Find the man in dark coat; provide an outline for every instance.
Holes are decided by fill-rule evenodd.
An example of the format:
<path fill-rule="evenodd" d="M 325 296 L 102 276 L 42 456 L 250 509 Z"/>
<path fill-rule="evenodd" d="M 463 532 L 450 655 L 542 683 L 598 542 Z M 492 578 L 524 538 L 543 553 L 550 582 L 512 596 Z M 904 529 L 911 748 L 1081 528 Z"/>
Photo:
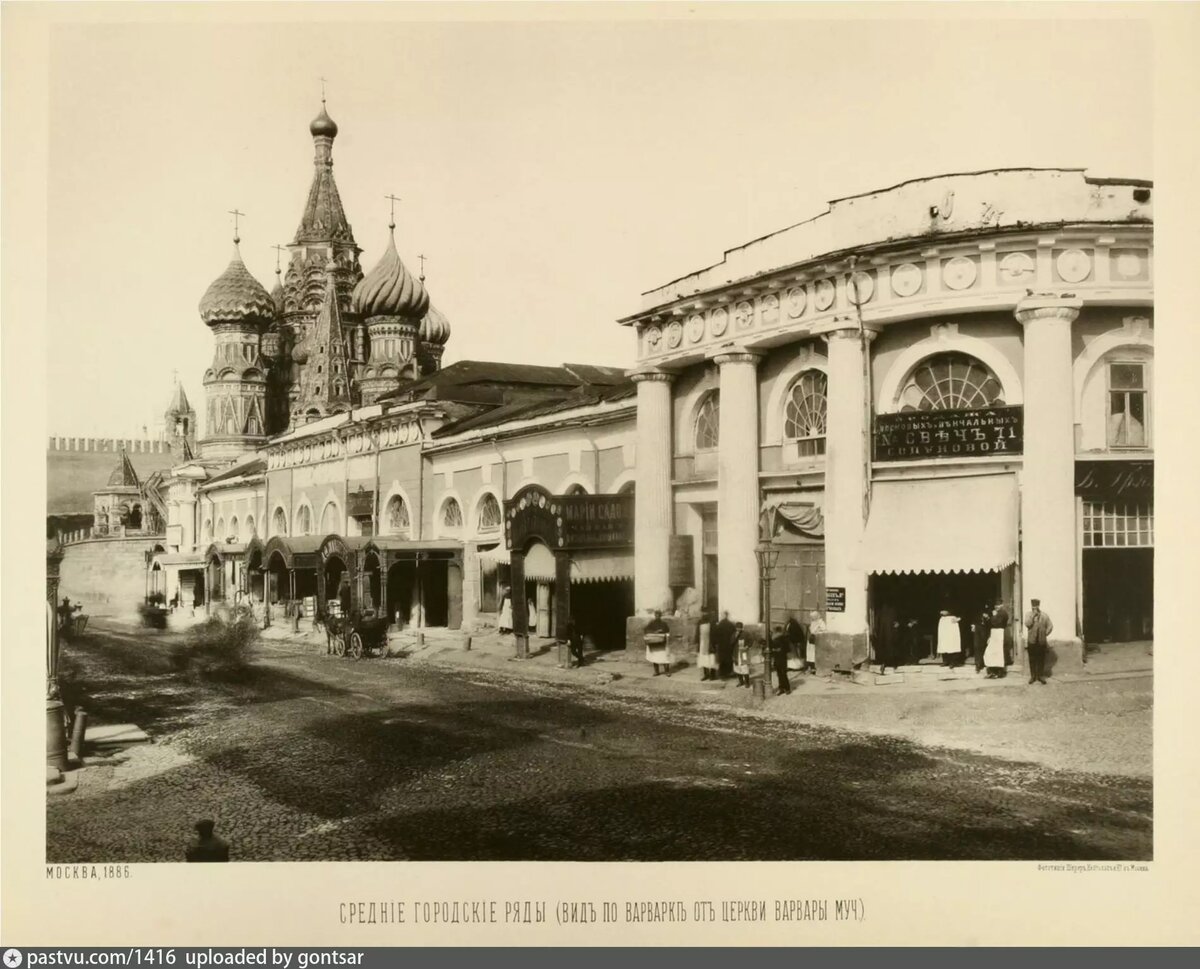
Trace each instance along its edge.
<path fill-rule="evenodd" d="M 214 834 L 215 823 L 211 820 L 205 819 L 198 821 L 195 825 L 197 836 L 196 840 L 186 849 L 186 862 L 229 862 L 229 846 L 225 841 Z"/>
<path fill-rule="evenodd" d="M 795 615 L 791 614 L 785 626 L 784 632 L 788 642 L 792 658 L 799 660 L 801 664 L 805 663 L 807 639 L 807 633 L 804 627 L 797 619 Z"/>
<path fill-rule="evenodd" d="M 791 645 L 783 627 L 776 624 L 770 644 L 771 656 L 778 683 L 777 695 L 786 695 L 791 693 L 787 663 L 791 650 Z"/>
<path fill-rule="evenodd" d="M 714 630 L 714 642 L 718 659 L 718 672 L 721 679 L 726 679 L 732 675 L 733 668 L 735 625 L 730 619 L 727 611 L 724 611 Z"/>
<path fill-rule="evenodd" d="M 1049 616 L 1040 610 L 1040 599 L 1033 598 L 1031 602 L 1031 610 L 1024 619 L 1024 624 L 1027 629 L 1026 650 L 1030 668 L 1030 685 L 1036 681 L 1045 686 L 1045 664 L 1049 636 L 1053 630 L 1053 624 Z"/>
<path fill-rule="evenodd" d="M 576 666 L 580 666 L 584 665 L 584 661 L 583 640 L 573 617 L 568 619 L 565 636 L 569 649 L 571 655 L 574 659 Z"/>

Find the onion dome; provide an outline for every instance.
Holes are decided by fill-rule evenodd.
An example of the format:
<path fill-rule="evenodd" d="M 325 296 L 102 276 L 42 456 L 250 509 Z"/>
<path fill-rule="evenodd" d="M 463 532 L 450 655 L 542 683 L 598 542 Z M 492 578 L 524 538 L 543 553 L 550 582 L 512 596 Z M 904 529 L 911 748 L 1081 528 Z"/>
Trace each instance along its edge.
<path fill-rule="evenodd" d="M 245 320 L 269 320 L 275 317 L 275 304 L 265 289 L 246 268 L 235 244 L 234 256 L 225 271 L 208 287 L 199 304 L 200 316 L 205 323 L 237 322 Z"/>
<path fill-rule="evenodd" d="M 338 132 L 338 128 L 335 122 L 331 119 L 326 110 L 324 101 L 322 101 L 322 107 L 320 113 L 310 124 L 310 132 L 313 137 L 324 136 L 335 138 Z"/>
<path fill-rule="evenodd" d="M 306 363 L 309 357 L 309 352 L 306 343 L 303 342 L 296 345 L 292 351 L 292 360 L 296 363 L 302 365 Z"/>
<path fill-rule="evenodd" d="M 448 341 L 450 334 L 450 325 L 445 315 L 435 307 L 430 305 L 427 313 L 420 323 L 419 338 L 424 344 L 442 346 Z"/>
<path fill-rule="evenodd" d="M 278 271 L 276 283 L 270 294 L 275 310 L 275 316 L 281 317 L 284 312 L 285 296 L 283 286 Z"/>
<path fill-rule="evenodd" d="M 421 318 L 429 308 L 429 296 L 421 281 L 410 272 L 401 260 L 395 247 L 394 234 L 390 233 L 387 247 L 378 264 L 357 283 L 352 295 L 352 310 L 363 319 L 380 316 Z"/>

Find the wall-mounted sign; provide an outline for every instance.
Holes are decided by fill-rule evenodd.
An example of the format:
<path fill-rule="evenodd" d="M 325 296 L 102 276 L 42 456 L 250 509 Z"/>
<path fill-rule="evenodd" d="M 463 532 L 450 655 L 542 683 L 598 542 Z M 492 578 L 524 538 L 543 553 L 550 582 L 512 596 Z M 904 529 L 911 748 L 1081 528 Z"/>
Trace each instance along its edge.
<path fill-rule="evenodd" d="M 1153 462 L 1143 461 L 1075 461 L 1075 494 L 1082 497 L 1107 498 L 1149 499 L 1153 497 Z"/>
<path fill-rule="evenodd" d="M 825 612 L 839 612 L 844 613 L 846 606 L 846 591 L 844 587 L 837 587 L 827 586 L 825 590 Z"/>
<path fill-rule="evenodd" d="M 633 544 L 634 518 L 634 495 L 587 495 L 553 496 L 531 487 L 505 503 L 505 526 L 506 548 L 524 549 L 531 539 L 541 540 L 552 550 L 565 549 L 629 547 Z"/>
<path fill-rule="evenodd" d="M 876 415 L 874 432 L 874 461 L 895 461 L 1000 455 L 1020 455 L 1023 448 L 1023 409 L 1020 405 L 968 410 L 914 411 Z"/>
<path fill-rule="evenodd" d="M 695 586 L 694 571 L 694 550 L 693 535 L 671 535 L 669 545 L 669 574 L 668 585 L 674 588 L 686 588 Z"/>
<path fill-rule="evenodd" d="M 347 495 L 348 514 L 353 517 L 371 517 L 374 512 L 374 491 L 368 491 L 360 487 L 356 492 L 352 492 Z"/>

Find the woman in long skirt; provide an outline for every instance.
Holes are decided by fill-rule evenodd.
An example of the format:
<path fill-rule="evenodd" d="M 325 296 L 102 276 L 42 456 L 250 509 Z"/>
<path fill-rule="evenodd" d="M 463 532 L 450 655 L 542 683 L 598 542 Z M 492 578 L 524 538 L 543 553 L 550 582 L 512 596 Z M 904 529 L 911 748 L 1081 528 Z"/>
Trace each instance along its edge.
<path fill-rule="evenodd" d="M 711 624 L 707 613 L 701 612 L 698 627 L 698 659 L 697 664 L 701 671 L 703 680 L 717 680 L 718 661 L 712 646 L 711 631 Z"/>
<path fill-rule="evenodd" d="M 1003 678 L 1006 674 L 1005 637 L 1010 618 L 1002 602 L 998 602 L 991 614 L 989 633 L 983 659 L 988 678 Z"/>
<path fill-rule="evenodd" d="M 734 640 L 735 653 L 734 672 L 738 678 L 738 686 L 749 687 L 751 670 L 750 661 L 750 642 L 744 631 L 743 623 L 737 622 Z"/>
<path fill-rule="evenodd" d="M 511 633 L 512 629 L 512 601 L 510 591 L 508 587 L 504 587 L 501 592 L 501 600 L 498 621 L 499 632 L 503 634 Z"/>
<path fill-rule="evenodd" d="M 644 637 L 646 660 L 652 664 L 655 676 L 663 672 L 670 676 L 671 661 L 669 647 L 669 626 L 662 618 L 662 611 L 656 610 L 653 618 L 646 626 L 644 630 Z"/>
<path fill-rule="evenodd" d="M 820 613 L 814 610 L 809 615 L 809 623 L 807 634 L 805 657 L 805 669 L 809 675 L 816 675 L 816 656 L 818 639 L 825 633 L 826 628 Z"/>

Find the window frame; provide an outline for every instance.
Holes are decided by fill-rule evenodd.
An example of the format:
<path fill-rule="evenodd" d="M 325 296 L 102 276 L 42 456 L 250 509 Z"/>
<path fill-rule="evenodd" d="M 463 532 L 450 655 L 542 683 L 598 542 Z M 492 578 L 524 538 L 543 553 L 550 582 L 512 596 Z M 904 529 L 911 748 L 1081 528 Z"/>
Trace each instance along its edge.
<path fill-rule="evenodd" d="M 1117 451 L 1143 451 L 1151 449 L 1151 430 L 1149 360 L 1138 360 L 1119 357 L 1106 357 L 1103 362 L 1105 370 L 1104 429 L 1106 449 Z M 1127 422 L 1130 418 L 1129 403 L 1131 394 L 1142 394 L 1143 415 L 1142 424 L 1143 444 L 1119 444 L 1110 439 L 1110 425 L 1113 414 L 1111 409 L 1112 397 L 1116 392 L 1125 395 L 1125 417 Z M 1141 369 L 1142 385 L 1140 389 L 1119 388 L 1115 390 L 1112 386 L 1112 372 L 1114 366 L 1135 366 Z"/>
<path fill-rule="evenodd" d="M 695 454 L 710 454 L 719 451 L 720 445 L 720 392 L 718 387 L 705 392 L 697 404 L 692 424 L 692 444 Z M 715 425 L 714 430 L 714 443 L 709 446 L 701 446 L 700 439 L 700 421 L 705 418 L 705 411 L 711 404 L 714 410 Z"/>
<path fill-rule="evenodd" d="M 978 410 L 994 407 L 1008 406 L 1003 383 L 993 369 L 980 357 L 961 349 L 940 350 L 923 357 L 915 363 L 900 383 L 896 398 L 896 413 L 931 413 L 939 411 Z M 980 369 L 998 387 L 996 396 L 982 404 L 955 407 L 933 406 L 926 408 L 908 405 L 906 398 L 907 391 L 911 385 L 920 392 L 922 401 L 932 401 L 928 390 L 922 388 L 915 378 L 923 370 L 928 370 L 934 377 L 931 389 L 936 388 L 941 399 L 945 401 L 946 395 L 941 392 L 941 381 L 933 367 L 933 363 L 944 360 L 951 364 L 959 361 L 948 358 L 965 358 L 971 368 Z M 962 397 L 962 388 L 956 391 L 954 385 L 955 376 L 951 373 L 947 378 L 949 393 Z M 972 384 L 977 392 L 982 391 L 983 384 Z M 960 384 L 966 385 L 965 376 Z"/>
<path fill-rule="evenodd" d="M 783 402 L 782 427 L 782 442 L 795 460 L 822 457 L 826 452 L 826 442 L 828 434 L 828 373 L 819 367 L 807 367 L 794 377 L 786 389 Z M 825 426 L 821 434 L 801 437 L 788 435 L 788 425 L 793 422 L 788 412 L 795 398 L 796 391 L 806 379 L 811 377 L 818 378 L 823 382 L 822 396 L 825 402 L 822 420 Z"/>

